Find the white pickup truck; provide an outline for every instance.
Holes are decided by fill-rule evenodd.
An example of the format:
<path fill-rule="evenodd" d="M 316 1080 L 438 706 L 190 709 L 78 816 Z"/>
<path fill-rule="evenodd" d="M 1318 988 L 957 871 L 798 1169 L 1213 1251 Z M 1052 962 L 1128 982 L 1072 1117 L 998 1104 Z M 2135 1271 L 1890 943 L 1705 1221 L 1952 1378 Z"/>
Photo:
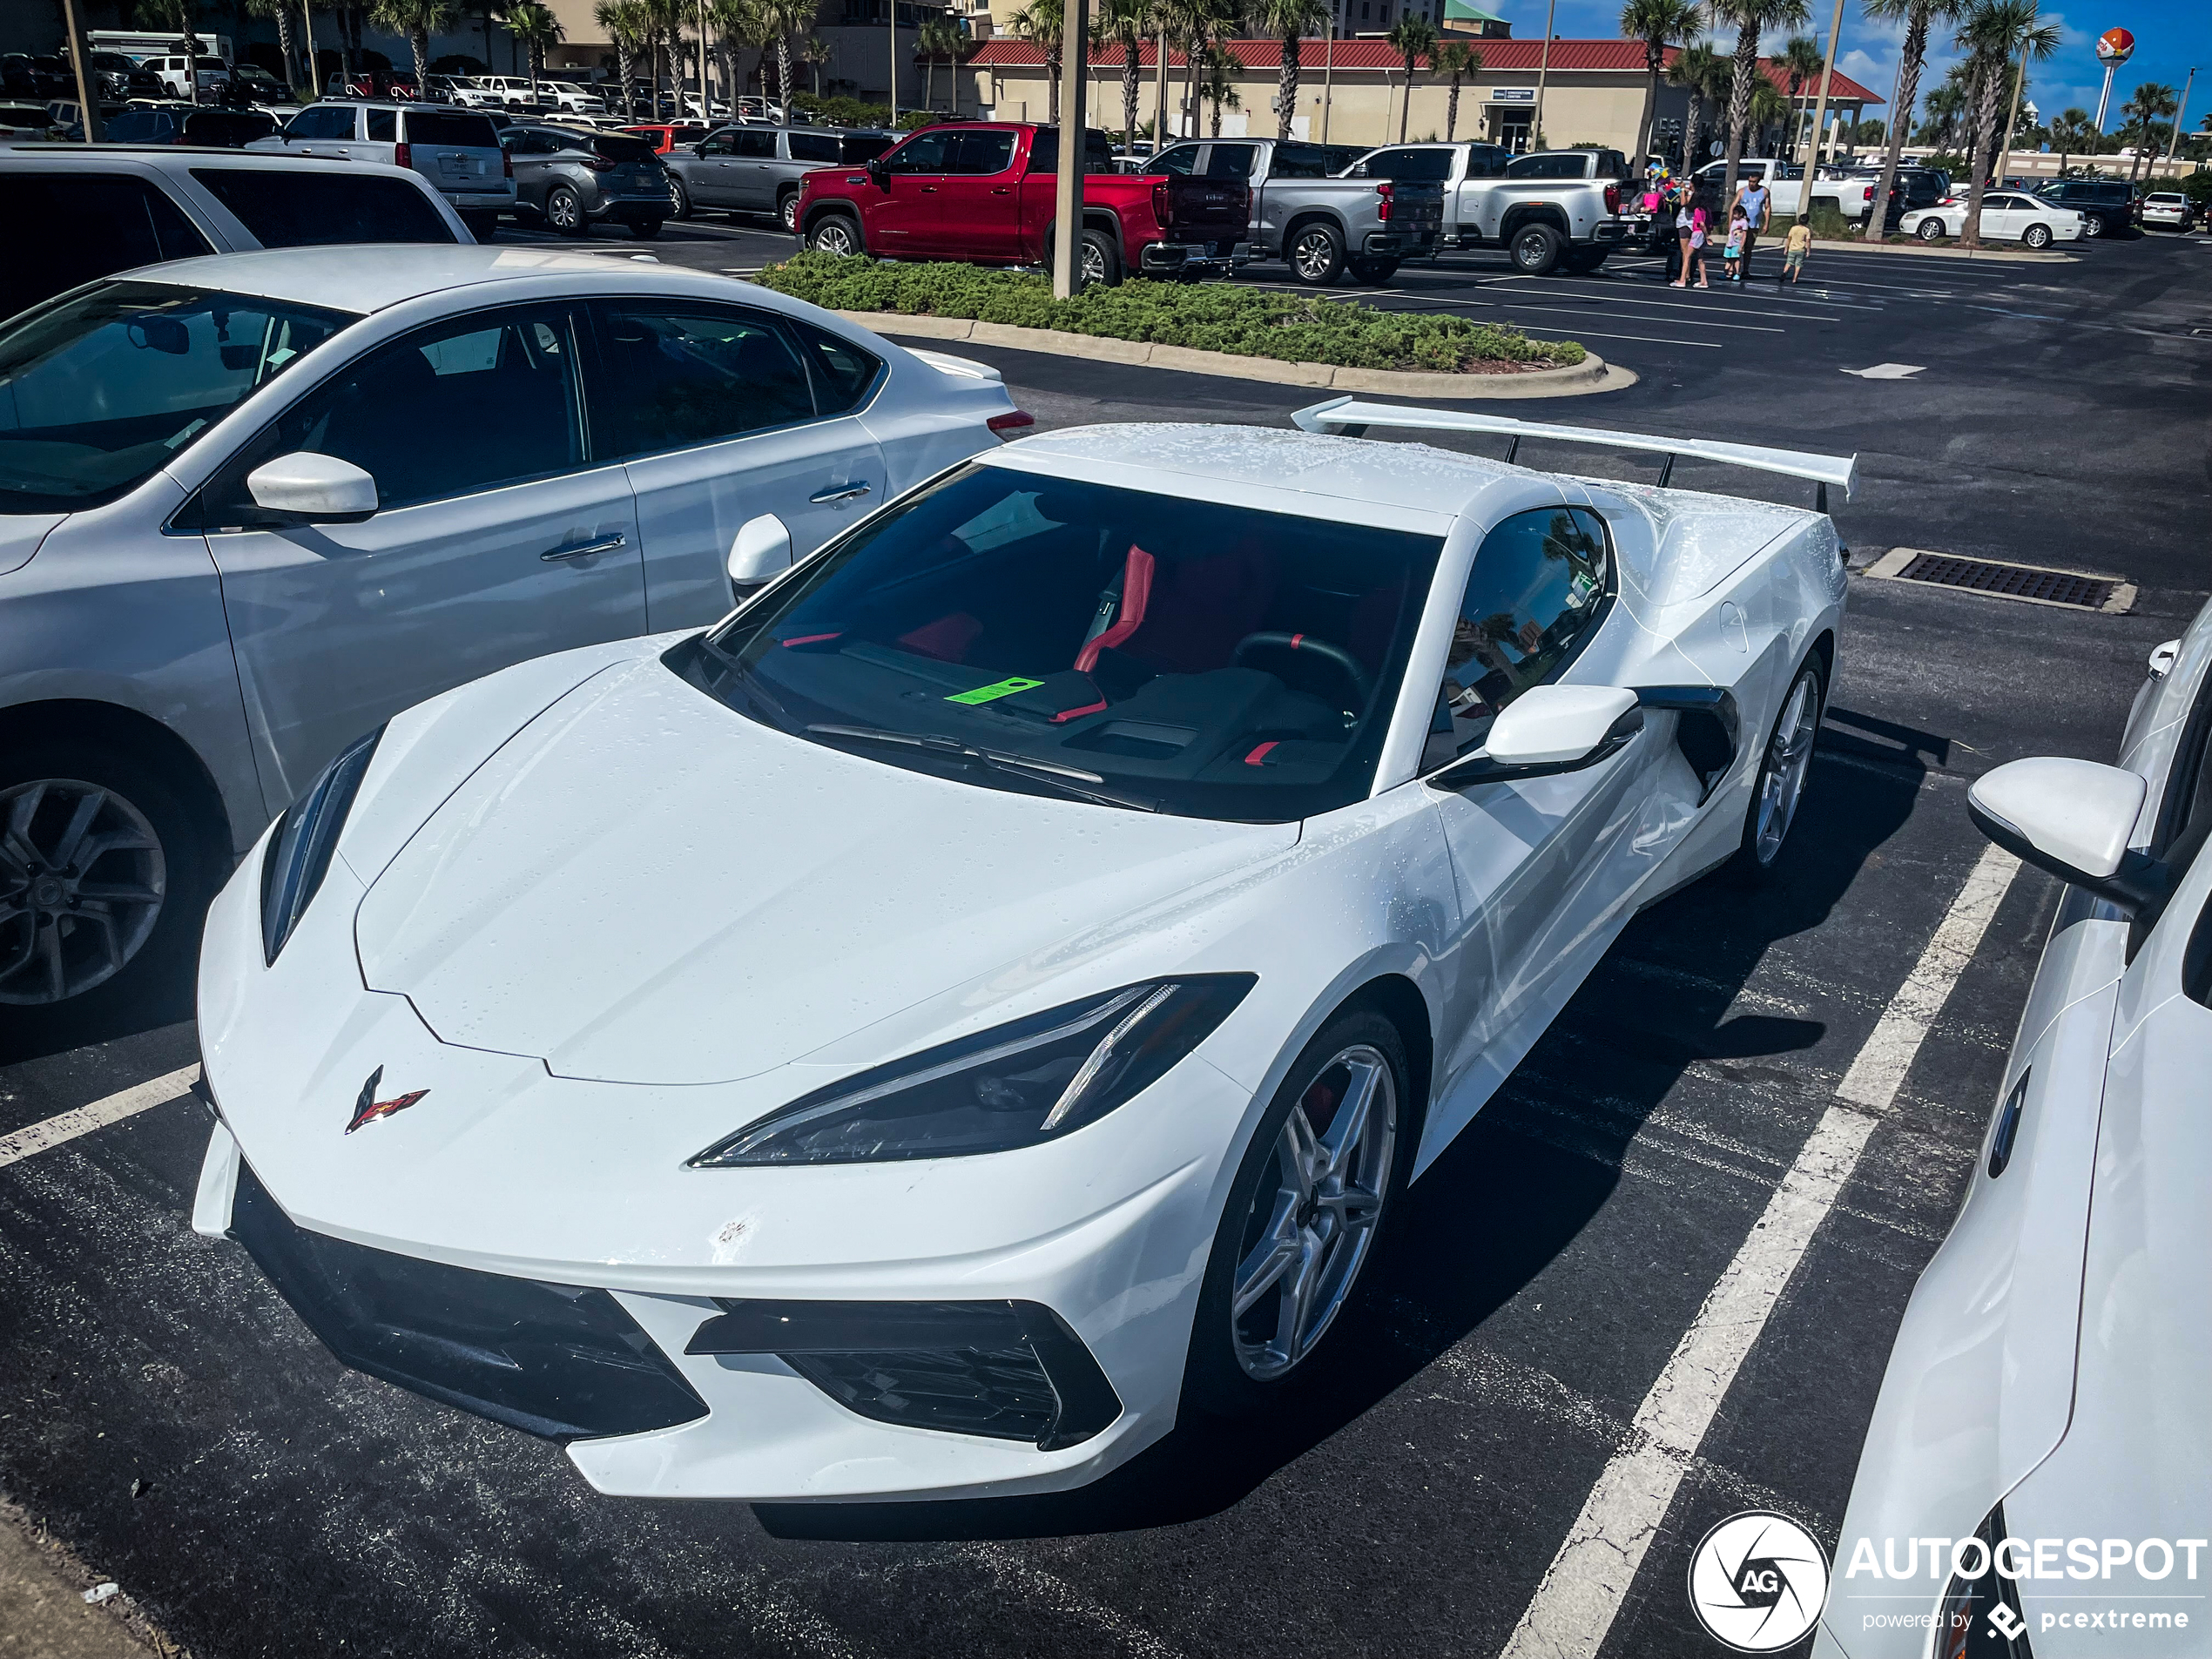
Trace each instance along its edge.
<path fill-rule="evenodd" d="M 1796 217 L 1803 209 L 1804 196 L 1804 167 L 1768 158 L 1746 157 L 1738 161 L 1738 184 L 1756 176 L 1765 180 L 1771 193 L 1768 220 L 1770 233 L 1780 219 Z M 1875 182 L 1871 178 L 1815 178 L 1811 191 L 1814 205 L 1827 201 L 1845 219 L 1856 219 L 1866 217 Z M 1698 169 L 1694 176 L 1701 187 L 1708 187 L 1716 198 L 1725 182 L 1726 163 L 1722 159 Z"/>
<path fill-rule="evenodd" d="M 1387 145 L 1365 154 L 1344 177 L 1390 179 L 1402 185 L 1416 181 L 1437 181 L 1444 191 L 1440 246 L 1460 247 L 1499 246 L 1522 274 L 1544 275 L 1559 267 L 1577 274 L 1595 271 L 1611 251 L 1637 239 L 1639 226 L 1622 216 L 1628 206 L 1627 159 L 1619 151 L 1584 149 L 1514 155 L 1495 145 L 1462 141 Z"/>

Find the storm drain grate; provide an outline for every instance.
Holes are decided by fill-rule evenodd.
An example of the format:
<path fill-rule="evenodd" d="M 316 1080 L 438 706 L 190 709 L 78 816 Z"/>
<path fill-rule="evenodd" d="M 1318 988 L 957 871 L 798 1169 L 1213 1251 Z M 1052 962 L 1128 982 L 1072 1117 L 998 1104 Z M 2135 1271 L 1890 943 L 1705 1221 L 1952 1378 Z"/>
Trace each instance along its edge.
<path fill-rule="evenodd" d="M 1925 553 L 1919 554 L 1897 574 L 1900 578 L 2040 602 L 2095 610 L 2106 609 L 2117 584 L 2114 581 L 2063 572 Z"/>

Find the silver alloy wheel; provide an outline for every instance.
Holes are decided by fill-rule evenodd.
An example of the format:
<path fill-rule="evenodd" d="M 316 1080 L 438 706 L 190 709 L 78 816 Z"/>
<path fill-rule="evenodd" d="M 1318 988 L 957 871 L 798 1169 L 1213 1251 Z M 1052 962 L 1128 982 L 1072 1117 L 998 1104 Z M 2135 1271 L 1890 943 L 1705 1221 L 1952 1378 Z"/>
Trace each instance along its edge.
<path fill-rule="evenodd" d="M 2085 239 L 2094 239 L 2103 235 L 2103 222 L 2099 216 L 2093 214 L 2084 214 L 2082 234 Z"/>
<path fill-rule="evenodd" d="M 2023 240 L 2030 249 L 2040 249 L 2048 245 L 2052 238 L 2052 233 L 2047 226 L 2036 225 L 2031 226 L 2024 233 Z"/>
<path fill-rule="evenodd" d="M 1931 218 L 1922 221 L 1916 233 L 1922 239 L 1932 242 L 1941 238 L 1945 232 L 1945 226 L 1938 219 Z"/>
<path fill-rule="evenodd" d="M 1369 1044 L 1343 1049 L 1322 1068 L 1283 1123 L 1270 1165 L 1274 1179 L 1263 1178 L 1246 1217 L 1230 1300 L 1232 1345 L 1244 1372 L 1262 1382 L 1282 1378 L 1309 1354 L 1345 1304 L 1371 1249 L 1393 1165 L 1398 1130 L 1394 1075 L 1385 1055 Z"/>
<path fill-rule="evenodd" d="M 1306 282 L 1316 283 L 1326 280 L 1335 262 L 1333 239 L 1325 229 L 1317 227 L 1300 234 L 1292 249 L 1292 260 L 1298 277 Z"/>
<path fill-rule="evenodd" d="M 786 233 L 796 233 L 798 227 L 797 220 L 799 197 L 794 193 L 784 196 L 779 203 L 779 216 L 782 227 Z"/>
<path fill-rule="evenodd" d="M 812 244 L 817 250 L 840 256 L 853 255 L 859 251 L 849 220 L 839 216 L 823 220 L 812 235 Z"/>
<path fill-rule="evenodd" d="M 546 214 L 549 222 L 554 229 L 566 235 L 575 235 L 580 228 L 583 217 L 578 201 L 574 193 L 564 189 L 556 189 L 548 199 Z"/>
<path fill-rule="evenodd" d="M 91 988 L 122 969 L 145 944 L 158 920 L 165 891 L 165 862 L 158 836 L 145 816 L 128 800 L 105 787 L 76 779 L 57 779 L 24 782 L 0 792 L 0 1004 L 37 1005 L 59 1002 Z"/>
<path fill-rule="evenodd" d="M 680 180 L 671 174 L 668 182 L 668 192 L 672 216 L 681 219 L 687 216 L 688 204 L 684 187 Z"/>
<path fill-rule="evenodd" d="M 1819 705 L 1817 675 L 1809 668 L 1794 683 L 1763 759 L 1757 786 L 1754 854 L 1761 867 L 1770 866 L 1778 855 L 1801 800 L 1817 732 Z"/>
<path fill-rule="evenodd" d="M 1108 277 L 1104 251 L 1093 243 L 1085 240 L 1080 246 L 1081 280 L 1085 286 L 1103 285 Z"/>

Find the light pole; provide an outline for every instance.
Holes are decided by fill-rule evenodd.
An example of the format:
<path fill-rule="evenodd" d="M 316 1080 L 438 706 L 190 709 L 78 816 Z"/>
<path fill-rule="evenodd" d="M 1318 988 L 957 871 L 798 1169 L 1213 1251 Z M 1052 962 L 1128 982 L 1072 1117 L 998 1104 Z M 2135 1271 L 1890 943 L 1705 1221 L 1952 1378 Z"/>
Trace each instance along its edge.
<path fill-rule="evenodd" d="M 2175 155 L 2195 75 L 2198 66 L 2190 66 L 2180 103 L 2176 111 L 2167 159 L 2170 165 Z"/>
<path fill-rule="evenodd" d="M 85 40 L 78 24 L 75 0 L 63 0 L 64 23 L 68 33 L 70 56 L 78 93 L 85 138 L 87 143 L 100 143 L 102 137 L 102 125 L 97 95 L 98 86 L 98 73 L 90 64 Z"/>
<path fill-rule="evenodd" d="M 2009 170 L 2009 162 L 2024 89 L 2026 68 L 2030 44 L 2028 37 L 2034 32 L 2036 12 L 2032 9 L 2029 23 L 2022 41 L 2020 61 L 2016 73 L 2015 85 L 2006 124 L 2003 148 L 1999 163 L 1998 174 L 1999 188 L 2004 188 L 2003 181 Z"/>
<path fill-rule="evenodd" d="M 1055 299 L 1072 299 L 1082 287 L 1082 198 L 1088 55 L 1086 0 L 1064 0 L 1062 30 L 1058 163 L 1057 166 L 1055 231 L 1053 254 L 1053 290 Z"/>
<path fill-rule="evenodd" d="M 1838 51 L 1844 0 L 1836 0 L 1831 23 L 1828 49 L 1824 60 L 1800 199 L 1799 223 L 1808 220 L 1813 196 L 1812 185 L 1818 162 L 1824 122 L 1830 94 L 1833 65 Z"/>
<path fill-rule="evenodd" d="M 1548 0 L 1546 30 L 1540 57 L 1539 84 L 1536 91 L 1530 140 L 1532 148 L 1542 148 L 1543 131 L 1543 110 L 1547 86 L 1549 50 L 1553 34 L 1556 0 Z"/>
<path fill-rule="evenodd" d="M 897 56 L 898 44 L 896 10 L 898 0 L 886 0 L 889 21 L 889 48 L 888 66 L 890 125 L 894 132 L 898 127 L 899 115 L 897 91 Z M 789 111 L 786 106 L 786 120 L 788 125 Z"/>
<path fill-rule="evenodd" d="M 1325 46 L 1324 91 L 1323 95 L 1320 142 L 1325 146 L 1328 143 L 1332 97 L 1332 79 L 1336 15 L 1332 8 L 1329 19 Z"/>

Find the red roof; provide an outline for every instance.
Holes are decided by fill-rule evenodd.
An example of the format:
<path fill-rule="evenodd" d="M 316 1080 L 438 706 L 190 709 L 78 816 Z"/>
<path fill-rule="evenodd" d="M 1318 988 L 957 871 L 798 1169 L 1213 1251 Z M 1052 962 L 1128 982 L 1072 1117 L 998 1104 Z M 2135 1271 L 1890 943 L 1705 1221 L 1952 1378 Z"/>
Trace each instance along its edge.
<path fill-rule="evenodd" d="M 1552 70 L 1646 72 L 1643 43 L 1630 39 L 1552 40 L 1548 63 Z M 1472 43 L 1480 50 L 1485 74 L 1496 71 L 1536 73 L 1543 55 L 1541 40 L 1488 39 Z M 1354 39 L 1333 44 L 1333 67 L 1341 71 L 1399 70 L 1403 60 L 1385 39 Z M 1017 39 L 1001 37 L 984 43 L 968 62 L 981 66 L 1037 66 L 1045 62 L 1042 48 Z M 1271 37 L 1227 42 L 1228 48 L 1249 71 L 1279 71 L 1282 59 L 1281 41 Z M 1830 102 L 1880 105 L 1882 98 L 1838 71 L 1830 78 Z M 1304 41 L 1299 55 L 1302 71 L 1321 72 L 1332 51 L 1321 39 Z M 1124 61 L 1120 45 L 1093 44 L 1093 69 L 1119 71 Z M 1788 91 L 1788 75 L 1770 58 L 1761 58 L 1760 68 L 1780 90 Z M 1147 42 L 1140 50 L 1140 64 L 1148 71 L 1157 69 L 1157 42 Z M 1809 101 L 1818 95 L 1817 77 L 1799 94 Z M 1170 67 L 1184 66 L 1185 53 L 1170 51 Z M 1679 50 L 1669 47 L 1665 56 L 1670 63 Z"/>

